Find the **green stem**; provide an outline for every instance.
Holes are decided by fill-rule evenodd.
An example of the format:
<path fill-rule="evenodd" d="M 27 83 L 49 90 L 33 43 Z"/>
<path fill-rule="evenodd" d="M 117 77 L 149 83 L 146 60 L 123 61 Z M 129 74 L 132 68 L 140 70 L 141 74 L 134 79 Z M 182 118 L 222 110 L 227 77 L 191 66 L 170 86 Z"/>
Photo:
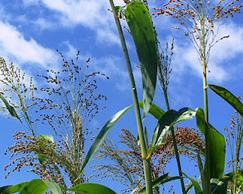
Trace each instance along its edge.
<path fill-rule="evenodd" d="M 147 159 L 147 150 L 145 142 L 142 124 L 137 94 L 134 78 L 132 71 L 131 64 L 129 57 L 127 48 L 119 19 L 116 14 L 115 6 L 114 5 L 113 0 L 109 0 L 112 10 L 114 16 L 118 31 L 125 59 L 129 76 L 132 93 L 135 111 L 137 124 L 139 140 L 140 144 L 141 151 L 141 155 L 143 160 L 146 189 L 146 194 L 151 194 L 153 193 L 152 188 L 152 179 L 151 172 L 150 159 Z"/>
<path fill-rule="evenodd" d="M 176 140 L 174 131 L 174 127 L 172 127 L 171 130 L 173 145 L 175 153 L 177 164 L 178 171 L 179 173 L 181 186 L 182 192 L 184 194 L 186 194 L 184 183 L 182 171 L 180 159 L 178 150 Z M 166 104 L 167 108 L 167 111 L 171 110 L 170 109 L 168 97 L 167 90 L 163 90 Z"/>
<path fill-rule="evenodd" d="M 208 103 L 207 84 L 207 64 L 206 47 L 205 38 L 206 40 L 205 25 L 205 19 L 203 6 L 201 7 L 202 19 L 201 18 L 202 36 L 201 42 L 202 50 L 202 56 L 203 76 L 203 92 L 204 102 L 204 106 L 205 120 L 207 124 L 208 122 Z M 208 128 L 206 128 L 205 131 L 205 139 L 206 149 L 205 168 L 205 174 L 206 188 L 206 192 L 203 193 L 210 194 L 211 194 L 210 181 L 211 176 L 210 167 L 210 148 L 209 141 Z"/>

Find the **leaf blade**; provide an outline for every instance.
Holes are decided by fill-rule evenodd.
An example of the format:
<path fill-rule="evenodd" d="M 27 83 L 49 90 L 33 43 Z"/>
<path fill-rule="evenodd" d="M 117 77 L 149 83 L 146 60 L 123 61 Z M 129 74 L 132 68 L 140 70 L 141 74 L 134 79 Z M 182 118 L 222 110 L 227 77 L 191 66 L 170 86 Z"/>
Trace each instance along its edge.
<path fill-rule="evenodd" d="M 11 116 L 16 117 L 18 119 L 19 119 L 20 122 L 22 123 L 22 122 L 14 108 L 14 107 L 9 104 L 5 97 L 1 94 L 0 93 L 0 97 L 4 103 L 9 112 Z"/>
<path fill-rule="evenodd" d="M 77 192 L 83 194 L 88 194 L 86 193 L 95 194 L 102 194 L 100 193 L 109 194 L 116 194 L 116 192 L 115 192 L 109 188 L 105 186 L 100 184 L 90 183 L 86 183 L 82 184 L 76 185 L 74 187 L 70 188 L 65 188 L 63 187 L 61 188 L 69 191 Z"/>
<path fill-rule="evenodd" d="M 80 175 L 85 167 L 88 163 L 93 155 L 94 155 L 96 150 L 97 150 L 100 145 L 104 140 L 110 131 L 111 129 L 120 118 L 123 115 L 134 105 L 131 105 L 123 109 L 110 118 L 107 122 L 103 127 L 95 139 L 88 152 L 85 158 L 80 171 L 81 172 Z"/>
<path fill-rule="evenodd" d="M 210 154 L 209 152 L 210 158 L 210 167 L 211 177 L 209 178 L 215 178 L 220 179 L 223 177 L 225 164 L 225 157 L 226 153 L 225 148 L 226 145 L 224 136 L 219 132 L 211 125 L 205 122 L 204 113 L 203 109 L 199 108 L 198 107 L 196 114 L 196 118 L 197 126 L 201 132 L 205 135 L 205 131 L 207 128 L 208 132 L 209 141 L 210 149 Z"/>
<path fill-rule="evenodd" d="M 127 5 L 125 11 L 125 17 L 132 35 L 136 48 L 140 64 L 142 77 L 143 89 L 143 101 L 144 105 L 143 114 L 144 119 L 150 109 L 153 99 L 155 92 L 157 76 L 157 68 L 158 60 L 157 51 L 157 47 L 155 35 L 153 29 L 153 25 L 147 8 L 142 2 L 138 1 L 134 1 Z"/>
<path fill-rule="evenodd" d="M 229 91 L 223 87 L 215 85 L 210 84 L 207 86 L 222 98 L 226 101 L 236 110 L 242 115 L 243 115 L 243 105 L 237 97 L 235 96 Z"/>

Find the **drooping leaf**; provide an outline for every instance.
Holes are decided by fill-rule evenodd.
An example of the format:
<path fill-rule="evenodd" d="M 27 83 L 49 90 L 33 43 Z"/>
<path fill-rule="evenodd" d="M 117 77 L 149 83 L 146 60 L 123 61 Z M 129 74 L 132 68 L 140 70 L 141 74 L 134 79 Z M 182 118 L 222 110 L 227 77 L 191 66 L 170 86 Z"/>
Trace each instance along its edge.
<path fill-rule="evenodd" d="M 149 112 L 152 116 L 153 115 L 158 121 L 165 113 L 166 112 L 159 107 L 153 103 L 152 103 L 150 108 Z M 143 101 L 139 101 L 139 107 L 143 109 Z"/>
<path fill-rule="evenodd" d="M 0 192 L 1 190 L 0 194 L 9 194 L 19 192 L 28 184 L 28 182 L 24 182 L 22 183 L 16 184 L 16 185 L 1 187 Z"/>
<path fill-rule="evenodd" d="M 167 173 L 159 177 L 152 181 L 152 187 L 154 188 L 160 185 L 171 181 L 174 180 L 180 179 L 180 177 L 178 176 L 171 177 L 167 175 L 169 174 Z M 146 188 L 145 187 L 139 191 L 138 194 L 141 194 L 146 192 Z"/>
<path fill-rule="evenodd" d="M 154 96 L 156 86 L 157 74 L 157 65 L 158 63 L 157 46 L 151 18 L 147 8 L 142 2 L 138 1 L 134 1 L 126 6 L 125 13 L 125 17 L 127 22 L 135 44 L 140 64 L 141 72 L 142 76 L 143 90 L 143 106 L 144 104 L 143 113 L 143 117 L 144 119 L 150 109 Z"/>
<path fill-rule="evenodd" d="M 192 119 L 195 116 L 196 112 L 196 111 L 189 108 L 183 108 L 178 111 L 172 110 L 167 111 L 161 118 L 158 122 L 156 127 L 152 135 L 151 147 L 149 150 L 149 155 L 151 155 L 154 150 L 165 142 L 167 137 L 167 134 L 171 127 L 175 124 L 181 121 Z"/>
<path fill-rule="evenodd" d="M 236 110 L 242 115 L 243 115 L 243 105 L 238 98 L 231 93 L 231 92 L 224 88 L 220 86 L 209 84 L 208 87 L 212 90 L 227 102 Z"/>
<path fill-rule="evenodd" d="M 0 96 L 0 97 L 4 103 L 9 112 L 11 116 L 16 117 L 18 119 L 19 119 L 20 122 L 22 123 L 22 122 L 18 115 L 13 106 L 12 107 L 1 93 Z"/>
<path fill-rule="evenodd" d="M 2 193 L 11 187 L 11 185 L 7 185 L 7 186 L 0 187 L 0 194 Z"/>
<path fill-rule="evenodd" d="M 111 117 L 101 130 L 96 138 L 94 142 L 91 146 L 85 158 L 85 159 L 81 168 L 81 173 L 82 171 L 90 160 L 100 145 L 104 140 L 108 134 L 111 129 L 114 125 L 120 118 L 126 112 L 134 105 L 130 105 L 117 113 L 112 117 Z M 149 112 L 156 118 L 161 118 L 161 117 L 164 113 L 164 111 L 154 104 L 153 103 Z M 142 109 L 143 107 L 143 102 L 141 101 L 140 100 L 139 105 Z"/>
<path fill-rule="evenodd" d="M 52 193 L 55 194 L 62 194 L 62 192 L 59 186 L 55 183 L 39 179 L 34 179 L 28 182 L 25 182 L 14 185 L 10 187 L 0 194 L 9 194 L 19 192 L 19 194 L 41 194 L 45 193 L 45 191 L 49 188 Z"/>
<path fill-rule="evenodd" d="M 60 186 L 58 184 L 48 181 L 44 181 L 44 182 L 48 187 L 51 191 L 52 193 L 53 194 L 62 194 L 62 192 Z"/>
<path fill-rule="evenodd" d="M 62 187 L 62 189 L 64 189 L 70 191 L 76 192 L 82 194 L 116 194 L 116 192 L 115 192 L 109 188 L 103 185 L 92 183 L 85 183 L 83 184 L 75 185 L 74 187 L 70 188 L 66 188 Z"/>
<path fill-rule="evenodd" d="M 231 174 L 230 176 L 226 176 L 221 179 L 222 180 L 216 179 L 214 179 L 214 178 L 210 180 L 211 190 L 211 194 L 227 194 L 227 192 L 228 182 L 233 179 L 231 178 L 233 177 Z"/>
<path fill-rule="evenodd" d="M 98 148 L 102 142 L 103 142 L 110 131 L 111 129 L 120 118 L 123 115 L 134 105 L 131 105 L 127 107 L 120 111 L 110 118 L 107 122 L 103 127 L 95 139 L 93 143 L 89 149 L 89 150 L 85 158 L 80 171 L 81 171 L 81 173 L 92 157 L 95 153 Z"/>
<path fill-rule="evenodd" d="M 189 178 L 192 183 L 194 187 L 194 190 L 195 194 L 200 194 L 198 193 L 202 192 L 202 190 L 198 182 L 198 181 L 191 177 L 188 177 L 184 172 L 183 174 L 188 178 L 188 180 Z"/>
<path fill-rule="evenodd" d="M 226 144 L 225 143 L 225 139 L 223 135 L 219 132 L 211 125 L 206 123 L 203 109 L 199 108 L 198 107 L 196 114 L 197 126 L 201 132 L 205 135 L 205 130 L 208 130 L 208 132 L 210 151 L 209 156 L 210 154 L 210 166 L 211 178 L 221 179 L 223 177 L 225 164 L 225 148 Z"/>
<path fill-rule="evenodd" d="M 114 191 L 107 187 L 99 184 L 89 183 L 80 184 L 75 186 L 71 188 L 66 188 L 62 186 L 60 186 L 56 183 L 39 179 L 33 179 L 32 181 L 20 183 L 12 186 L 8 186 L 2 187 L 0 189 L 0 194 L 10 194 L 14 193 L 19 192 L 19 194 L 41 194 L 45 193 L 48 188 L 52 193 L 53 194 L 62 194 L 61 188 L 62 189 L 69 191 L 73 191 L 82 194 L 98 194 L 102 193 L 107 194 L 116 194 Z"/>

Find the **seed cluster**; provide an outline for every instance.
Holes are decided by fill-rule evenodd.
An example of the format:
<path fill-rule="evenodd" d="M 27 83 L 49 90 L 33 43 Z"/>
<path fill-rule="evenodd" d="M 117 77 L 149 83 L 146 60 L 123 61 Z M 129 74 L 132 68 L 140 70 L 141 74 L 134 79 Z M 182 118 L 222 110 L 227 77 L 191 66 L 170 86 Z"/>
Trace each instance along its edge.
<path fill-rule="evenodd" d="M 30 135 L 25 132 L 16 132 L 13 137 L 16 141 L 14 145 L 7 148 L 6 153 L 11 153 L 11 163 L 4 168 L 7 172 L 6 179 L 11 172 L 20 170 L 24 166 L 32 167 L 30 171 L 36 173 L 42 178 L 56 182 L 66 187 L 69 186 L 67 179 L 73 186 L 86 181 L 85 174 L 80 172 L 81 167 L 84 157 L 84 147 L 86 139 L 92 130 L 87 127 L 90 122 L 104 107 L 100 108 L 100 103 L 107 99 L 104 95 L 97 93 L 98 84 L 95 78 L 99 75 L 109 79 L 106 75 L 99 72 L 88 73 L 90 59 L 80 66 L 79 61 L 80 52 L 77 53 L 75 61 L 68 62 L 64 57 L 61 52 L 58 52 L 62 58 L 63 64 L 61 70 L 50 69 L 46 71 L 46 75 L 37 75 L 37 79 L 41 79 L 40 83 L 42 83 L 43 87 L 35 87 L 31 78 L 29 82 L 25 80 L 25 74 L 22 74 L 19 68 L 13 66 L 12 64 L 8 65 L 2 60 L 0 71 L 3 77 L 2 82 L 6 87 L 0 91 L 8 100 L 10 105 L 14 107 L 21 116 L 21 120 L 25 120 L 29 129 L 31 129 L 32 135 Z M 36 126 L 46 127 L 49 125 L 54 131 L 56 142 L 44 141 L 40 137 L 36 132 L 37 128 L 33 128 Z M 40 156 L 46 158 L 44 164 L 39 163 Z M 17 98 L 12 98 L 13 94 L 16 94 Z M 2 110 L 7 111 L 3 105 Z"/>
<path fill-rule="evenodd" d="M 99 160 L 99 162 L 105 159 L 106 164 L 102 164 L 96 165 L 93 171 L 98 172 L 92 176 L 100 177 L 100 179 L 104 178 L 109 177 L 116 181 L 120 182 L 128 188 L 122 192 L 131 192 L 136 184 L 140 189 L 144 187 L 143 166 L 143 161 L 141 157 L 140 147 L 139 147 L 137 138 L 130 131 L 126 129 L 122 129 L 121 135 L 119 135 L 120 140 L 118 144 L 114 144 L 110 139 L 106 139 L 97 152 L 95 160 Z M 194 129 L 179 127 L 175 127 L 175 131 L 176 139 L 180 155 L 188 156 L 192 160 L 196 160 L 198 151 L 204 157 L 205 148 L 204 141 L 200 134 Z M 169 132 L 166 142 L 156 150 L 154 152 L 151 157 L 151 167 L 153 179 L 157 178 L 165 172 L 166 166 L 175 156 L 171 134 Z M 113 163 L 107 164 L 107 163 L 108 160 Z M 121 149 L 117 146 L 121 145 Z"/>

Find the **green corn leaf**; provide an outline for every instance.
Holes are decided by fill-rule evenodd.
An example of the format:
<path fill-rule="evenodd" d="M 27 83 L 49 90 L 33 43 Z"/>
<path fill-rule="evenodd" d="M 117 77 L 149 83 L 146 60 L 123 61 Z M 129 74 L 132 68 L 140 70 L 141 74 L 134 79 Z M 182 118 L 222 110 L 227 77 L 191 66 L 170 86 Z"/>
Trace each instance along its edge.
<path fill-rule="evenodd" d="M 127 22 L 135 44 L 140 64 L 141 72 L 142 76 L 143 90 L 143 117 L 144 119 L 150 109 L 153 99 L 155 91 L 156 86 L 157 74 L 157 67 L 158 61 L 156 40 L 151 19 L 150 15 L 147 8 L 142 2 L 138 1 L 133 1 L 132 3 L 128 4 L 123 12 L 125 12 L 125 17 Z"/>
<path fill-rule="evenodd" d="M 153 115 L 158 121 L 165 113 L 166 112 L 159 107 L 153 103 L 152 103 L 150 108 L 149 112 L 152 116 Z M 139 101 L 139 107 L 143 109 L 143 101 Z"/>
<path fill-rule="evenodd" d="M 102 142 L 103 142 L 110 131 L 111 129 L 120 118 L 123 115 L 134 105 L 131 105 L 127 107 L 120 111 L 110 118 L 107 122 L 103 127 L 97 136 L 90 148 L 85 158 L 80 171 L 81 171 L 81 173 L 92 157 L 95 153 L 98 148 Z"/>
<path fill-rule="evenodd" d="M 84 160 L 83 164 L 81 168 L 81 173 L 85 167 L 93 156 L 100 145 L 104 140 L 110 131 L 111 129 L 120 118 L 123 115 L 134 105 L 130 105 L 117 113 L 108 120 L 99 133 L 94 142 L 91 146 Z M 152 105 L 150 111 L 149 111 L 154 117 L 159 118 L 163 115 L 164 111 L 157 106 L 153 104 Z M 139 105 L 142 109 L 143 107 L 143 102 L 141 101 L 140 100 Z"/>
<path fill-rule="evenodd" d="M 243 105 L 240 101 L 239 99 L 226 89 L 220 86 L 210 84 L 207 86 L 211 89 L 217 94 L 230 104 L 230 105 L 242 115 L 243 115 Z"/>
<path fill-rule="evenodd" d="M 199 193 L 203 191 L 202 190 L 198 182 L 198 181 L 191 177 L 189 177 L 184 173 L 183 173 L 186 178 L 187 176 L 188 180 L 189 178 L 192 183 L 194 187 L 194 190 L 195 194 L 201 194 Z"/>
<path fill-rule="evenodd" d="M 14 107 L 9 104 L 5 97 L 1 94 L 0 93 L 0 97 L 4 103 L 9 112 L 11 116 L 16 117 L 18 119 L 19 119 L 20 122 L 22 123 L 22 122 L 14 108 Z"/>
<path fill-rule="evenodd" d="M 217 179 L 214 178 L 210 180 L 211 190 L 211 194 L 227 194 L 227 191 L 228 183 L 231 179 L 232 181 L 233 175 L 229 175 L 231 176 L 224 176 L 221 180 Z"/>
<path fill-rule="evenodd" d="M 0 187 L 0 194 L 2 193 L 11 187 L 11 185 L 7 185 L 7 186 Z"/>
<path fill-rule="evenodd" d="M 171 177 L 167 175 L 169 174 L 167 173 L 159 177 L 154 180 L 153 179 L 152 186 L 154 188 L 160 185 L 171 181 L 174 180 L 180 179 L 180 177 L 178 176 Z M 141 189 L 138 193 L 139 194 L 145 193 L 146 192 L 146 188 Z"/>
<path fill-rule="evenodd" d="M 63 189 L 70 191 L 76 192 L 82 194 L 116 194 L 116 192 L 115 192 L 109 188 L 103 185 L 92 183 L 86 183 L 82 184 L 76 185 L 75 186 L 71 188 L 67 188 L 61 187 Z"/>
<path fill-rule="evenodd" d="M 207 128 L 208 132 L 209 142 L 210 150 L 210 154 L 209 152 L 210 158 L 210 167 L 211 177 L 209 178 L 214 178 L 221 179 L 223 176 L 225 164 L 225 148 L 226 144 L 225 143 L 225 139 L 223 135 L 219 132 L 212 126 L 211 125 L 206 123 L 203 109 L 199 108 L 198 107 L 196 114 L 197 126 L 201 132 L 205 135 L 205 131 Z"/>
<path fill-rule="evenodd" d="M 151 147 L 149 150 L 150 155 L 156 148 L 164 143 L 166 139 L 167 135 L 168 132 L 173 125 L 181 121 L 192 119 L 195 116 L 196 112 L 196 111 L 189 108 L 183 108 L 178 111 L 172 110 L 167 111 L 161 118 L 158 122 L 156 127 L 152 135 Z"/>
<path fill-rule="evenodd" d="M 62 194 L 61 188 L 62 189 L 75 192 L 82 194 L 98 194 L 102 193 L 107 194 L 116 194 L 114 191 L 107 187 L 99 184 L 89 183 L 80 184 L 75 186 L 71 188 L 66 188 L 57 184 L 52 182 L 39 179 L 33 179 L 32 181 L 20 183 L 12 186 L 8 186 L 2 187 L 0 189 L 0 194 L 10 194 L 14 193 L 19 192 L 19 194 L 44 194 L 48 188 L 51 192 L 53 194 Z"/>
<path fill-rule="evenodd" d="M 20 183 L 15 185 L 9 186 L 5 186 L 0 188 L 0 194 L 9 194 L 19 192 L 29 183 L 27 182 L 22 182 L 24 183 Z"/>
<path fill-rule="evenodd" d="M 49 188 L 52 193 L 55 194 L 62 194 L 62 192 L 58 184 L 43 180 L 39 179 L 34 179 L 28 182 L 18 183 L 20 184 L 14 185 L 12 186 L 0 193 L 3 194 L 10 194 L 14 193 L 19 192 L 19 194 L 41 194 L 45 193 L 45 191 Z"/>

